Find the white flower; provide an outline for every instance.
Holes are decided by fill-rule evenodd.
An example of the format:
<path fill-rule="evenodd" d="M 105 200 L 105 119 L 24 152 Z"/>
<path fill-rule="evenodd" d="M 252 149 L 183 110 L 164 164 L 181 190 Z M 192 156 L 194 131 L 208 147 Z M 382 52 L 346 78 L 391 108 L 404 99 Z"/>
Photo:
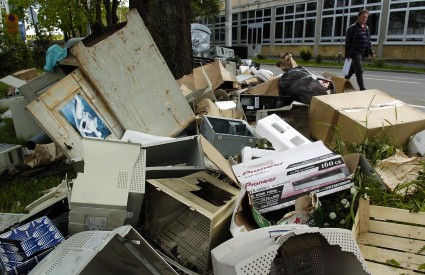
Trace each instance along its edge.
<path fill-rule="evenodd" d="M 346 201 L 348 202 L 343 206 L 346 208 L 350 207 L 350 202 Z"/>
<path fill-rule="evenodd" d="M 329 226 L 329 223 L 324 223 L 324 226 L 327 227 Z"/>
<path fill-rule="evenodd" d="M 346 205 L 348 203 L 347 199 L 342 199 L 341 202 L 342 205 Z"/>
<path fill-rule="evenodd" d="M 352 186 L 350 190 L 350 193 L 353 195 L 357 193 L 357 187 L 356 186 Z"/>
<path fill-rule="evenodd" d="M 335 219 L 336 217 L 336 213 L 332 212 L 329 214 L 329 218 L 331 219 Z"/>
<path fill-rule="evenodd" d="M 341 225 L 345 224 L 345 220 L 343 218 L 340 222 L 340 224 L 343 224 Z"/>
<path fill-rule="evenodd" d="M 369 199 L 369 195 L 366 193 L 365 192 L 363 196 L 364 198 L 364 199 L 368 200 Z"/>

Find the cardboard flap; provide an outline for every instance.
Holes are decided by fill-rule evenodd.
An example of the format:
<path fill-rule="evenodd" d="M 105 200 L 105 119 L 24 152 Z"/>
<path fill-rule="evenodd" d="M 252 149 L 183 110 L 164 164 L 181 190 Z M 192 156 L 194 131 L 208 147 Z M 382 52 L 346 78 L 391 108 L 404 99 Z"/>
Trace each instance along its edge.
<path fill-rule="evenodd" d="M 232 168 L 230 164 L 216 148 L 205 138 L 201 135 L 200 136 L 200 140 L 203 150 L 205 154 L 221 171 L 235 183 L 239 186 L 241 186 L 240 185 L 233 172 Z"/>
<path fill-rule="evenodd" d="M 279 95 L 278 84 L 280 77 L 274 77 L 270 79 L 270 80 L 255 86 L 254 87 L 247 90 L 246 93 L 256 95 L 266 95 L 277 96 Z"/>

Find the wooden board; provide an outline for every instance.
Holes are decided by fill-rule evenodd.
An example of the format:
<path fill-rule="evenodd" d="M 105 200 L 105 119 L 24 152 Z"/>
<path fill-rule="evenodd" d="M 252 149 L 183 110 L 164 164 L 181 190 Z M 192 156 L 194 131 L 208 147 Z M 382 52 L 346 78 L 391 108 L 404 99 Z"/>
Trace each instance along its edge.
<path fill-rule="evenodd" d="M 54 85 L 35 100 L 30 103 L 27 107 L 28 112 L 37 122 L 40 126 L 58 146 L 69 159 L 79 159 L 84 157 L 82 142 L 83 135 L 60 113 L 64 107 L 74 99 L 76 95 L 79 95 L 85 100 L 92 110 L 105 125 L 109 129 L 111 133 L 106 139 L 120 139 L 124 133 L 124 130 L 120 124 L 114 117 L 111 112 L 88 81 L 83 77 L 79 69 L 76 70 Z"/>
<path fill-rule="evenodd" d="M 182 93 L 177 83 L 144 24 L 140 16 L 136 10 L 131 10 L 127 15 L 127 25 L 111 34 L 106 35 L 96 44 L 86 47 L 81 41 L 72 47 L 71 51 L 77 60 L 83 73 L 89 80 L 109 107 L 118 121 L 122 124 L 124 129 L 162 136 L 174 136 L 183 130 L 195 119 L 195 115 Z"/>
<path fill-rule="evenodd" d="M 417 274 L 416 272 L 425 273 L 425 269 L 418 268 L 425 263 L 425 213 L 410 213 L 406 210 L 379 206 L 369 205 L 369 202 L 365 200 L 360 200 L 359 208 L 353 226 L 352 231 L 355 236 L 360 249 L 372 274 Z"/>

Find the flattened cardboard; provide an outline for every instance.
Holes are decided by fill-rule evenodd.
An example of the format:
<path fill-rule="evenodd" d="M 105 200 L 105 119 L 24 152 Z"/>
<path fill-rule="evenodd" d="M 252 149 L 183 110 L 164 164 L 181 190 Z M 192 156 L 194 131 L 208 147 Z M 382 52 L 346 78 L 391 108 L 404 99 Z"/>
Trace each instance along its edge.
<path fill-rule="evenodd" d="M 404 146 L 412 135 L 424 129 L 425 129 L 425 113 L 398 100 L 379 90 L 368 90 L 352 93 L 344 93 L 312 97 L 309 113 L 309 123 L 310 133 L 312 137 L 318 140 L 322 140 L 326 145 L 331 146 L 338 138 L 348 144 L 353 143 L 359 144 L 363 142 L 366 137 L 370 139 L 380 134 L 386 134 L 390 139 L 391 144 L 398 146 Z"/>

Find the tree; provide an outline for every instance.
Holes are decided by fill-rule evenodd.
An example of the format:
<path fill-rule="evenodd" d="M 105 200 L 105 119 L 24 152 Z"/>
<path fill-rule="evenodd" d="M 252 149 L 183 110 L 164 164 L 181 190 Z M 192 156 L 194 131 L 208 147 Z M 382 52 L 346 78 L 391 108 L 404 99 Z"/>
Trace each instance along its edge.
<path fill-rule="evenodd" d="M 24 19 L 24 12 L 31 6 L 37 7 L 38 13 L 38 31 L 36 34 L 40 40 L 45 33 L 49 33 L 60 30 L 64 33 L 65 41 L 72 37 L 87 36 L 87 26 L 93 26 L 96 22 L 100 22 L 107 26 L 118 23 L 118 18 L 117 13 L 123 1 L 121 0 L 34 0 L 9 0 L 9 4 L 14 7 L 14 12 L 18 13 L 19 17 Z M 31 25 L 33 23 L 27 22 Z"/>
<path fill-rule="evenodd" d="M 200 17 L 207 18 L 212 18 L 217 17 L 220 9 L 220 0 L 183 0 L 179 1 L 173 0 L 129 0 L 129 9 L 133 8 L 137 9 L 150 33 L 174 77 L 177 79 L 185 75 L 192 73 L 193 67 L 193 58 L 191 36 L 191 22 Z"/>
<path fill-rule="evenodd" d="M 24 69 L 31 68 L 34 64 L 32 57 L 31 52 L 27 45 L 23 42 L 19 35 L 12 37 L 4 33 L 4 29 L 0 29 L 0 78 L 4 77 L 17 71 Z"/>
<path fill-rule="evenodd" d="M 136 8 L 144 22 L 174 77 L 177 79 L 185 75 L 192 73 L 193 65 L 193 60 L 191 40 L 190 19 L 191 17 L 190 0 L 130 0 L 129 5 L 130 9 Z"/>

